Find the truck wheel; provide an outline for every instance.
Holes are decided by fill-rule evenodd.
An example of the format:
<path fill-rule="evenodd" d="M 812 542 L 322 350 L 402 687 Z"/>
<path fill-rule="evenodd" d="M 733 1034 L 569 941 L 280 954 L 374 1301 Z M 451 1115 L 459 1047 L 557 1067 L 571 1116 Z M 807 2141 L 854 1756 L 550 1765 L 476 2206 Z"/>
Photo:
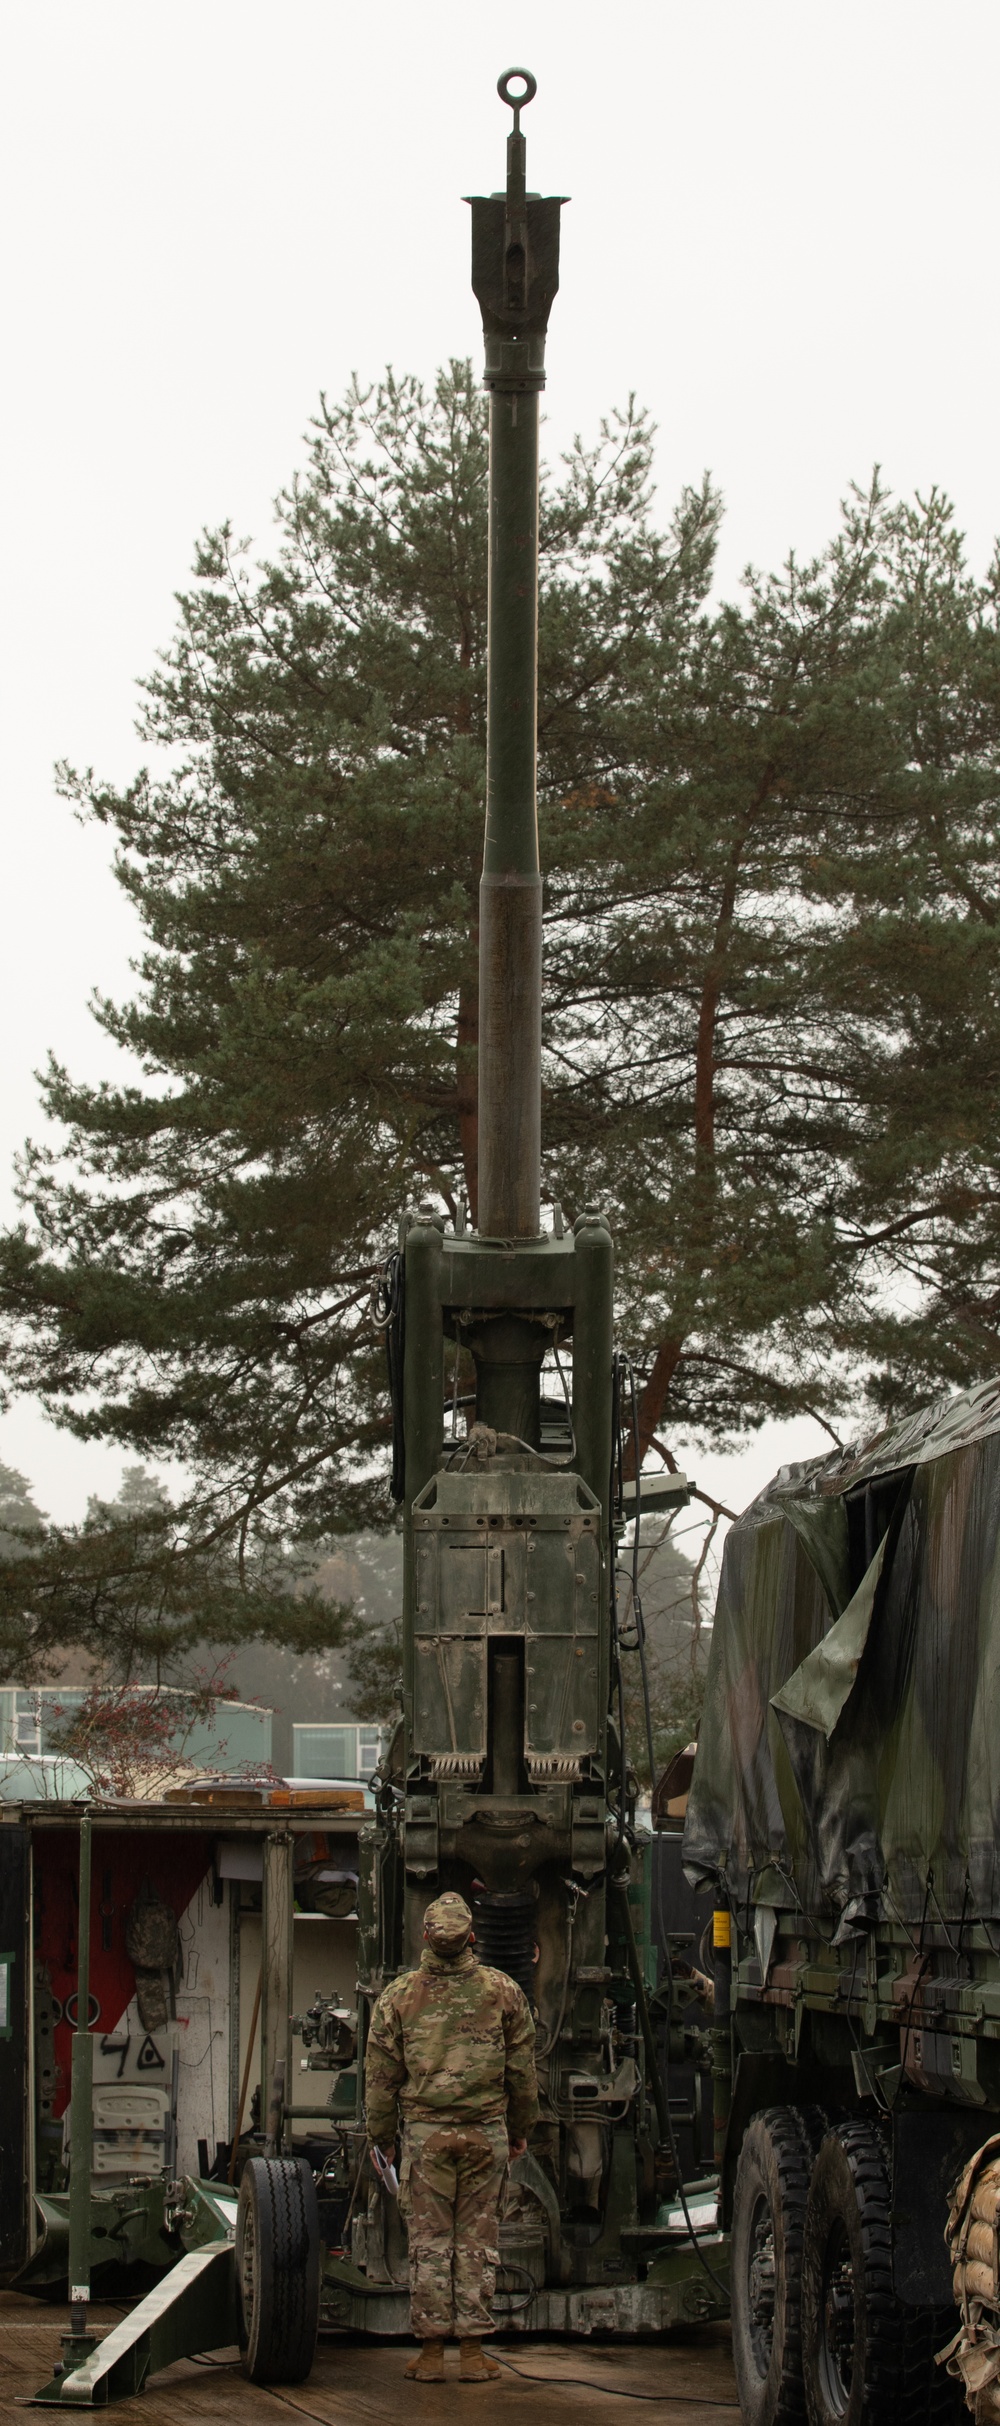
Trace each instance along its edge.
<path fill-rule="evenodd" d="M 241 2179 L 235 2243 L 237 2301 L 244 2372 L 255 2383 L 295 2383 L 307 2379 L 313 2363 L 318 2328 L 320 2239 L 318 2206 L 312 2170 L 304 2160 L 252 2158 L 245 2164 Z"/>
<path fill-rule="evenodd" d="M 743 2137 L 735 2183 L 730 2260 L 733 2356 L 741 2413 L 746 2426 L 794 2426 L 805 2417 L 801 2356 L 800 2293 L 804 2218 L 814 2153 L 825 2128 L 825 2119 L 814 2110 L 775 2106 L 755 2116 Z"/>
<path fill-rule="evenodd" d="M 880 2139 L 869 2123 L 852 2119 L 826 2135 L 814 2165 L 805 2221 L 802 2296 L 803 2366 L 809 2426 L 885 2426 L 893 2413 L 908 2426 L 928 2426 L 963 2415 L 960 2389 L 934 2363 L 934 2352 L 955 2328 L 940 2312 L 911 2310 L 896 2298 L 893 2287 L 891 2185 Z"/>

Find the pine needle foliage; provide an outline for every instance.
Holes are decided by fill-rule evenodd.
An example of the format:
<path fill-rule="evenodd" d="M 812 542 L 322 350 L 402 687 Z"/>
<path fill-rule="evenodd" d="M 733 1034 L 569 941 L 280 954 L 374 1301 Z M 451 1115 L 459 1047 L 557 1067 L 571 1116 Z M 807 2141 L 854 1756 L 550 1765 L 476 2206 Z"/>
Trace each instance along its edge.
<path fill-rule="evenodd" d="M 709 482 L 685 492 L 665 529 L 654 508 L 651 422 L 631 403 L 547 480 L 541 526 L 539 789 L 546 899 L 544 1155 L 547 1199 L 607 1206 L 618 1242 L 622 1333 L 643 1371 L 642 1434 L 734 1439 L 769 1414 L 811 1409 L 832 1431 L 994 1369 L 1000 1355 L 1000 882 L 1000 571 L 975 580 L 944 497 L 895 503 L 878 480 L 848 496 L 836 535 L 814 562 L 748 576 L 739 604 L 710 601 L 720 503 Z M 278 548 L 263 564 L 224 527 L 203 537 L 172 641 L 145 686 L 143 731 L 152 762 L 123 793 L 64 769 L 66 795 L 116 834 L 118 874 L 148 937 L 133 999 L 95 1007 L 139 1075 L 93 1088 L 53 1064 L 43 1087 L 55 1134 L 23 1159 L 24 1220 L 0 1254 L 6 1371 L 78 1434 L 186 1465 L 195 1487 L 170 1540 L 199 1559 L 228 1544 L 227 1588 L 252 1594 L 259 1550 L 383 1522 L 387 1414 L 368 1281 L 408 1198 L 475 1199 L 477 902 L 484 810 L 487 453 L 484 403 L 467 364 L 453 362 L 431 390 L 394 375 L 320 408 L 300 475 L 278 502 Z"/>

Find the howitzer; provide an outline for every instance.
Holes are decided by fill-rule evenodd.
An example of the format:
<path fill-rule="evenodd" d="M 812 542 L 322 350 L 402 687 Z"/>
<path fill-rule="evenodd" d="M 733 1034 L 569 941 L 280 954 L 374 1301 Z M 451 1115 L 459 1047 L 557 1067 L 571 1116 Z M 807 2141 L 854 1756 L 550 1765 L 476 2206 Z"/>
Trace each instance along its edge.
<path fill-rule="evenodd" d="M 720 2290 L 691 2257 L 680 2267 L 662 2201 L 676 2181 L 650 2001 L 656 1982 L 648 1919 L 648 1842 L 637 1839 L 616 1634 L 614 1447 L 613 1244 L 603 1213 L 588 1208 L 568 1227 L 558 1206 L 543 1231 L 540 1205 L 542 914 L 536 799 L 539 416 L 549 312 L 558 287 L 561 200 L 528 193 L 520 111 L 536 89 L 527 71 L 509 71 L 497 88 L 513 111 L 505 192 L 472 199 L 472 284 L 482 312 L 489 411 L 489 602 L 486 827 L 480 906 L 478 1222 L 449 1221 L 429 1203 L 407 1214 L 381 1286 L 395 1413 L 394 1485 L 404 1524 L 404 1713 L 383 1778 L 378 1821 L 362 1851 L 361 2011 L 395 1972 L 418 1962 L 426 1903 L 448 1887 L 471 1901 L 479 1956 L 516 1977 L 535 2008 L 542 2112 L 505 2230 L 505 2258 L 531 2286 L 522 2320 L 532 2326 L 655 2325 L 722 2305 Z M 352 2247 L 355 2264 L 367 2264 L 369 2220 L 357 2220 Z M 370 2225 L 382 2264 L 384 2217 Z M 354 2321 L 375 2324 L 370 2297 Z"/>
<path fill-rule="evenodd" d="M 471 1899 L 479 1955 L 517 1979 L 536 2012 L 541 2121 L 511 2168 L 496 2321 L 526 2330 L 645 2332 L 719 2313 L 725 2301 L 714 2182 L 681 2186 L 677 2135 L 700 2157 L 702 2077 L 715 2069 L 721 2148 L 726 2148 L 728 2049 L 719 1965 L 713 2035 L 690 2019 L 696 1985 L 675 1998 L 668 1916 L 658 1914 L 667 1977 L 658 1985 L 650 1921 L 650 1837 L 639 1827 L 625 1735 L 614 1543 L 640 1492 L 628 1511 L 613 1347 L 612 1236 L 599 1210 L 540 1225 L 542 889 L 535 795 L 538 578 L 538 420 L 547 320 L 558 282 L 560 201 L 527 192 L 520 110 L 535 81 L 513 70 L 499 85 L 514 114 L 504 193 L 472 200 L 473 284 L 482 310 L 490 407 L 489 660 L 486 833 L 480 909 L 479 1182 L 475 1229 L 426 1205 L 407 1215 L 378 1290 L 393 1394 L 393 1489 L 404 1527 L 404 1719 L 379 1771 L 373 1825 L 361 1784 L 199 1777 L 161 1803 L 87 1808 L 0 1803 L 0 2156 L 0 2282 L 68 2291 L 71 2323 L 39 2402 L 89 2408 L 135 2395 L 160 2368 L 238 2338 L 251 2379 L 288 2385 L 309 2375 L 320 2326 L 396 2335 L 408 2330 L 407 2251 L 390 2151 L 369 2149 L 360 2085 L 370 2003 L 391 1976 L 418 1961 L 427 1902 L 446 1888 Z M 103 2339 L 91 2323 L 92 2280 L 116 2294 L 138 2266 L 151 2287 Z M 690 2111 L 679 2113 L 660 2075 L 670 2057 L 692 2083 Z M 179 2052 L 204 2006 L 209 2062 Z M 358 2017 L 351 2003 L 354 1879 L 358 1881 Z M 303 1969 L 322 1954 L 323 1986 Z M 642 1645 L 634 1591 L 630 1641 Z M 58 2100 L 71 2079 L 68 2130 Z"/>

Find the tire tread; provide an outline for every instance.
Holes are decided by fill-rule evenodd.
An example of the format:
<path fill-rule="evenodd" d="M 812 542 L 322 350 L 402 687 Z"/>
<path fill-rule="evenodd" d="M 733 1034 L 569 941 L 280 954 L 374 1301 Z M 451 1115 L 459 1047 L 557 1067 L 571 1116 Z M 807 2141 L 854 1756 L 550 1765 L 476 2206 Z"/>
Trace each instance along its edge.
<path fill-rule="evenodd" d="M 312 2174 L 304 2160 L 255 2158 L 244 2168 L 240 2200 L 254 2207 L 257 2275 L 253 2315 L 243 2317 L 244 2371 L 257 2383 L 297 2383 L 306 2380 L 312 2367 L 318 2322 L 319 2276 L 319 2230 L 317 2200 Z"/>
<path fill-rule="evenodd" d="M 782 2212 L 782 2242 L 786 2265 L 782 2305 L 783 2334 L 778 2364 L 771 2367 L 766 2381 L 750 2378 L 743 2368 L 738 2319 L 734 2314 L 734 2347 L 742 2413 L 749 2426 L 800 2426 L 805 2416 L 801 2343 L 801 2270 L 805 2212 L 814 2154 L 826 2127 L 826 2118 L 817 2107 L 788 2107 L 764 2108 L 753 2117 L 744 2140 L 737 2176 L 736 2197 L 739 2201 L 741 2174 L 756 2160 L 760 2163 L 759 2145 L 762 2138 L 769 2144 L 780 2195 Z M 732 2280 L 734 2308 L 739 2296 L 734 2273 Z"/>
<path fill-rule="evenodd" d="M 856 2206 L 864 2268 L 865 2376 L 863 2387 L 856 2380 L 843 2426 L 885 2426 L 894 2415 L 908 2426 L 942 2426 L 964 2415 L 959 2387 L 933 2364 L 935 2352 L 953 2328 L 941 2311 L 909 2309 L 895 2294 L 893 2272 L 892 2193 L 888 2152 L 880 2134 L 868 2120 L 854 2118 L 841 2122 L 827 2138 L 837 2142 L 847 2161 Z M 803 2315 L 812 2341 L 820 2296 L 813 2272 L 818 2261 L 807 2216 L 803 2276 Z M 833 2426 L 813 2371 L 811 2347 L 805 2350 L 805 2390 L 809 2426 Z"/>

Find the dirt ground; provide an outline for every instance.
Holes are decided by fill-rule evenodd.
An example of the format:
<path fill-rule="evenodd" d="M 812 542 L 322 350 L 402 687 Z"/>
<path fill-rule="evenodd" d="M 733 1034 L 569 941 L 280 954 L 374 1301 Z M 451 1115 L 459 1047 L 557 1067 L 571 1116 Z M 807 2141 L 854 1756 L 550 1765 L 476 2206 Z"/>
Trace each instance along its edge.
<path fill-rule="evenodd" d="M 500 2338 L 491 2345 L 504 2367 L 503 2381 L 484 2387 L 459 2385 L 456 2351 L 448 2353 L 453 2379 L 444 2386 L 418 2386 L 403 2380 L 412 2345 L 378 2345 L 337 2336 L 322 2338 L 312 2376 L 304 2386 L 261 2389 L 246 2383 L 235 2355 L 217 2354 L 208 2362 L 181 2362 L 153 2379 L 138 2399 L 114 2405 L 121 2426 L 237 2426 L 294 2426 L 289 2411 L 316 2426 L 399 2426 L 407 2418 L 416 2426 L 465 2426 L 498 2401 L 512 2426 L 565 2426 L 574 2415 L 622 2426 L 657 2420 L 668 2426 L 734 2426 L 738 2416 L 727 2331 L 717 2325 L 659 2343 L 561 2342 Z M 0 2421 L 6 2426 L 23 2417 L 22 2404 L 46 2381 L 59 2354 L 59 2336 L 68 2326 L 67 2312 L 7 2293 L 0 2295 Z M 122 2311 L 95 2307 L 92 2320 L 97 2331 L 109 2329 Z"/>

